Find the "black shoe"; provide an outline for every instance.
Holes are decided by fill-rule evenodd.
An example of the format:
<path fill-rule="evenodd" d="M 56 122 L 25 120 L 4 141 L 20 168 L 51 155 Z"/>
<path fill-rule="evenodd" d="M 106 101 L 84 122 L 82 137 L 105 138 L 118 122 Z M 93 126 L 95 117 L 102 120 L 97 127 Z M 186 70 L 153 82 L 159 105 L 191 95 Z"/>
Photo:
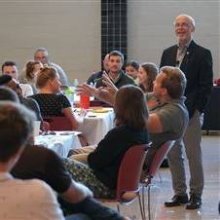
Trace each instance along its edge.
<path fill-rule="evenodd" d="M 180 205 L 188 203 L 189 199 L 188 201 L 188 196 L 186 195 L 181 196 L 177 195 L 176 195 L 171 199 L 173 200 L 164 203 L 165 206 L 167 207 L 171 207 L 180 206 Z"/>
<path fill-rule="evenodd" d="M 189 210 L 198 209 L 200 208 L 202 203 L 201 198 L 202 197 L 198 196 L 192 194 L 190 198 L 189 202 L 186 206 L 186 209 L 191 209 Z"/>

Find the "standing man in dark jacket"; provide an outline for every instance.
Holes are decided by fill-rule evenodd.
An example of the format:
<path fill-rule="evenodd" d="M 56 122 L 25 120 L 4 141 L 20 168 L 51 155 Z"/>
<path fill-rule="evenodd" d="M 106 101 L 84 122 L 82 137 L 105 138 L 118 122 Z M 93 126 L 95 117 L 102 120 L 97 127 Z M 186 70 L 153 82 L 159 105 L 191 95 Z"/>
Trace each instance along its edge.
<path fill-rule="evenodd" d="M 187 86 L 185 91 L 186 101 L 185 103 L 189 112 L 190 120 L 183 139 L 176 142 L 175 146 L 171 150 L 168 155 L 168 160 L 172 175 L 173 187 L 175 194 L 171 201 L 165 203 L 165 207 L 171 207 L 186 204 L 186 209 L 196 209 L 201 207 L 201 198 L 204 185 L 204 179 L 201 148 L 201 124 L 200 117 L 203 112 L 212 88 L 213 73 L 212 66 L 212 58 L 211 53 L 209 50 L 198 45 L 193 41 L 193 34 L 195 30 L 195 20 L 190 16 L 185 14 L 181 14 L 176 17 L 174 24 L 177 41 L 177 45 L 171 46 L 163 52 L 160 65 L 161 67 L 167 65 L 179 67 L 185 74 L 187 81 Z M 184 142 L 186 153 L 188 159 L 191 178 L 190 181 L 190 200 L 188 200 L 185 172 L 182 153 L 183 142 Z"/>

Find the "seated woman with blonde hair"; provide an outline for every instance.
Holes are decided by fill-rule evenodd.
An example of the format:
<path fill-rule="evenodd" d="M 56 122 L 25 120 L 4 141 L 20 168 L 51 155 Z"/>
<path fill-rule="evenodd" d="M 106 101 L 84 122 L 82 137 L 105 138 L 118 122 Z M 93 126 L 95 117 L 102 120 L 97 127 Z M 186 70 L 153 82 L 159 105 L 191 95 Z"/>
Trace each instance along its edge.
<path fill-rule="evenodd" d="M 71 105 L 69 101 L 66 96 L 61 93 L 61 83 L 59 79 L 59 76 L 57 72 L 54 68 L 50 67 L 45 67 L 41 69 L 37 75 L 36 80 L 36 86 L 39 91 L 39 93 L 32 96 L 30 97 L 37 101 L 39 105 L 41 113 L 43 118 L 45 117 L 56 116 L 65 116 L 70 122 L 72 126 L 72 129 L 75 130 L 78 128 L 79 124 L 74 115 L 72 111 Z"/>

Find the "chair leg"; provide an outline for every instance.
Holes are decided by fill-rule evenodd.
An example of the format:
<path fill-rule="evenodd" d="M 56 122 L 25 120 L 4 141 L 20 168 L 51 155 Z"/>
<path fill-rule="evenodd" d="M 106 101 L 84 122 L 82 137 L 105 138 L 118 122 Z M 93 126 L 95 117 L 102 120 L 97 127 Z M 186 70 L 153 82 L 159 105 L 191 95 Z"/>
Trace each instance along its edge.
<path fill-rule="evenodd" d="M 160 182 L 161 184 L 163 182 L 162 177 L 160 171 L 158 171 L 158 174 Z"/>
<path fill-rule="evenodd" d="M 142 220 L 146 220 L 144 207 L 141 200 L 140 194 L 138 192 L 138 198 L 140 211 Z"/>
<path fill-rule="evenodd" d="M 120 212 L 120 205 L 121 204 L 117 203 L 117 210 L 119 214 Z"/>
<path fill-rule="evenodd" d="M 143 211 L 144 219 L 146 219 L 145 205 L 145 186 L 143 183 L 142 188 L 142 201 Z"/>
<path fill-rule="evenodd" d="M 138 193 L 138 199 L 140 211 L 141 217 L 142 220 L 146 220 L 145 211 L 144 207 L 141 201 L 140 193 Z M 120 203 L 117 203 L 117 210 L 119 214 L 120 212 Z"/>
<path fill-rule="evenodd" d="M 151 210 L 150 197 L 150 190 L 151 184 L 149 184 L 148 187 L 148 219 L 151 220 Z"/>

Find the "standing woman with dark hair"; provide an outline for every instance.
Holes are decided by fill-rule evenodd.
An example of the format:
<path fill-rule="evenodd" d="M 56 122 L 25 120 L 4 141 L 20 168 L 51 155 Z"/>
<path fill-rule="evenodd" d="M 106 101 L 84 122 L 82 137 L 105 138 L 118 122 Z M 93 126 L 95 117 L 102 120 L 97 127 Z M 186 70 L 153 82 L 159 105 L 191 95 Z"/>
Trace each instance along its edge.
<path fill-rule="evenodd" d="M 74 160 L 65 160 L 65 163 L 74 180 L 81 182 L 90 188 L 93 192 L 95 197 L 108 198 L 112 196 L 116 187 L 118 172 L 123 156 L 128 149 L 134 145 L 139 144 L 144 144 L 148 143 L 148 134 L 145 123 L 148 117 L 148 110 L 147 110 L 145 97 L 141 89 L 136 86 L 128 85 L 120 88 L 117 93 L 114 106 L 116 127 L 109 131 L 102 141 L 101 140 L 95 150 L 87 155 L 87 164 Z"/>
<path fill-rule="evenodd" d="M 61 83 L 59 79 L 59 76 L 56 70 L 52 67 L 45 67 L 37 74 L 36 83 L 36 87 L 38 88 L 39 92 L 39 93 L 32 96 L 30 97 L 37 101 L 39 105 L 42 116 L 42 117 L 55 116 L 64 116 L 70 121 L 72 125 L 72 129 L 75 130 L 77 129 L 79 124 L 78 123 L 73 114 L 70 102 L 69 101 L 65 95 L 61 94 Z"/>

